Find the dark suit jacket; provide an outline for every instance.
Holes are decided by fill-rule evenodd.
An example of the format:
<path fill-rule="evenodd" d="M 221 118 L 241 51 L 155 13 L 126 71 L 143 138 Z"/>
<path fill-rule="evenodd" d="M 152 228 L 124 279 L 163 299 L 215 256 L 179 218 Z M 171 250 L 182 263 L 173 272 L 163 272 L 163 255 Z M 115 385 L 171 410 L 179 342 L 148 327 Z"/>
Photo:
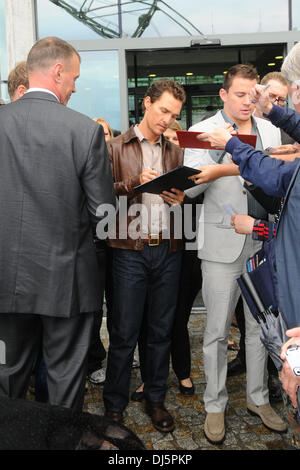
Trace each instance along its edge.
<path fill-rule="evenodd" d="M 1 108 L 0 115 L 0 312 L 33 313 L 52 316 L 67 317 L 83 312 L 96 311 L 99 307 L 99 287 L 96 255 L 92 239 L 91 221 L 96 224 L 96 208 L 102 203 L 115 204 L 112 176 L 102 127 L 87 117 L 60 104 L 52 94 L 41 92 L 30 92 L 17 101 Z"/>

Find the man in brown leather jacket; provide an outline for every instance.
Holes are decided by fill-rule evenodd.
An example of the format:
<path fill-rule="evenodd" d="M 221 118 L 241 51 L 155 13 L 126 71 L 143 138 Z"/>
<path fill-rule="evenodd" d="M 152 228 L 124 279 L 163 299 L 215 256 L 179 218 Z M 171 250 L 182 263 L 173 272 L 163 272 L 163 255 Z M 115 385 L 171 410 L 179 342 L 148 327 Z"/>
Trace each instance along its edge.
<path fill-rule="evenodd" d="M 185 100 L 185 92 L 179 85 L 169 79 L 162 79 L 153 83 L 148 89 L 144 101 L 144 116 L 140 124 L 130 128 L 127 132 L 108 142 L 108 149 L 111 161 L 115 188 L 115 193 L 119 198 L 119 215 L 117 219 L 116 236 L 109 239 L 109 244 L 114 248 L 113 275 L 114 302 L 112 315 L 109 321 L 110 342 L 106 376 L 103 396 L 107 416 L 118 422 L 123 420 L 123 411 L 128 404 L 131 367 L 134 352 L 141 326 L 147 297 L 147 333 L 146 362 L 147 378 L 145 382 L 144 392 L 146 400 L 146 410 L 157 430 L 168 432 L 174 430 L 174 420 L 163 405 L 166 392 L 166 381 L 169 373 L 170 337 L 177 298 L 178 284 L 180 272 L 182 243 L 181 237 L 175 238 L 174 225 L 174 218 L 165 216 L 171 206 L 178 206 L 183 202 L 184 193 L 176 188 L 159 195 L 146 193 L 135 194 L 134 188 L 182 164 L 183 155 L 181 149 L 164 138 L 162 134 L 177 117 Z"/>

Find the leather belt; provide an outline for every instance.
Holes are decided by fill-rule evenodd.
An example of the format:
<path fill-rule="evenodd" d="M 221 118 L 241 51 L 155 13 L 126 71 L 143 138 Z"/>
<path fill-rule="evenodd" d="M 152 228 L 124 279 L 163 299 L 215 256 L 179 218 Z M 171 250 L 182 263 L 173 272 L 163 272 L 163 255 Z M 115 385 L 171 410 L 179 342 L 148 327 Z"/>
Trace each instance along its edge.
<path fill-rule="evenodd" d="M 158 233 L 160 234 L 150 234 L 149 233 L 148 238 L 143 238 L 142 237 L 141 242 L 149 244 L 147 245 L 149 246 L 158 246 L 163 242 L 168 241 L 168 239 L 164 238 L 163 237 L 162 233 Z"/>

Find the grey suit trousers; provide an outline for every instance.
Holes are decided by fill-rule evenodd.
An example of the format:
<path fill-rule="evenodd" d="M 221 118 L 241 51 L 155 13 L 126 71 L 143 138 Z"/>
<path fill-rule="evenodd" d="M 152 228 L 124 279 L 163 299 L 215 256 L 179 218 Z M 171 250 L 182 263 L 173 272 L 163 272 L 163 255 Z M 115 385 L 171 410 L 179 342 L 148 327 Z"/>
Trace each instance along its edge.
<path fill-rule="evenodd" d="M 43 340 L 43 356 L 47 371 L 47 381 L 49 396 L 49 404 L 57 405 L 75 409 L 81 411 L 84 399 L 85 383 L 87 372 L 87 356 L 94 319 L 94 313 L 87 313 L 79 314 L 69 318 L 44 316 L 34 314 L 0 313 L 0 340 L 5 344 L 4 363 L 0 364 L 0 394 L 14 398 L 25 398 L 31 374 L 41 351 L 41 345 Z"/>
<path fill-rule="evenodd" d="M 261 247 L 261 242 L 252 240 L 251 235 L 247 235 L 243 249 L 238 259 L 232 263 L 221 263 L 202 260 L 203 285 L 202 290 L 203 298 L 207 311 L 207 319 L 204 340 L 203 351 L 205 372 L 207 385 L 204 395 L 205 410 L 210 413 L 225 411 L 228 397 L 226 388 L 228 335 L 236 305 L 240 294 L 240 290 L 236 280 L 246 269 L 246 260 Z M 247 401 L 255 405 L 262 405 L 268 403 L 267 370 L 267 353 L 260 339 L 260 327 L 253 317 L 246 303 L 244 302 L 246 337 L 245 343 L 246 349 L 247 384 Z"/>

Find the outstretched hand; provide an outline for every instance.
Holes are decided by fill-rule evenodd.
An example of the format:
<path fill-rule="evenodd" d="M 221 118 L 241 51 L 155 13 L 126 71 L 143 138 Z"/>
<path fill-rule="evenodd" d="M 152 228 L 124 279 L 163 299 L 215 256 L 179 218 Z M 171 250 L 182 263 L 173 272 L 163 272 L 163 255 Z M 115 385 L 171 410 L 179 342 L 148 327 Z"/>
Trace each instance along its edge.
<path fill-rule="evenodd" d="M 208 142 L 214 147 L 221 149 L 224 149 L 228 141 L 232 136 L 231 134 L 235 132 L 231 124 L 228 123 L 223 126 L 216 128 L 209 132 L 204 132 L 196 137 L 200 140 Z"/>

